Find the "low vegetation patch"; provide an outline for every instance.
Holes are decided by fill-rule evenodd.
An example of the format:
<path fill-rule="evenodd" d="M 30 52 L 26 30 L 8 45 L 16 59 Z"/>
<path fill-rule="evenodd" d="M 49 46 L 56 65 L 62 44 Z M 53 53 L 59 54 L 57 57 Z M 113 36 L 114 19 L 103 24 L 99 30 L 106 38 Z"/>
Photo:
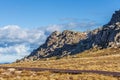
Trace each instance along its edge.
<path fill-rule="evenodd" d="M 118 48 L 116 49 L 110 48 L 106 49 L 98 50 L 90 50 L 86 51 L 83 53 L 67 57 L 62 57 L 64 58 L 58 59 L 56 60 L 55 58 L 43 60 L 33 61 L 29 61 L 16 63 L 0 65 L 3 66 L 20 67 L 30 67 L 36 68 L 34 67 L 41 68 L 46 68 L 61 69 L 65 69 L 82 70 L 94 70 L 111 71 L 120 72 L 120 49 Z M 27 71 L 23 71 L 19 74 L 16 74 L 14 70 L 14 72 L 9 72 L 13 74 L 11 75 L 9 75 L 5 74 L 6 70 L 1 69 L 0 72 L 0 77 L 5 79 L 10 78 L 9 80 L 13 80 L 13 77 L 16 80 L 29 80 L 27 79 L 36 80 L 118 80 L 120 79 L 119 77 L 105 76 L 106 75 L 92 74 L 93 73 L 89 74 L 84 73 L 82 74 L 72 74 L 54 73 L 46 71 L 39 72 Z M 19 70 L 18 73 L 20 72 Z"/>

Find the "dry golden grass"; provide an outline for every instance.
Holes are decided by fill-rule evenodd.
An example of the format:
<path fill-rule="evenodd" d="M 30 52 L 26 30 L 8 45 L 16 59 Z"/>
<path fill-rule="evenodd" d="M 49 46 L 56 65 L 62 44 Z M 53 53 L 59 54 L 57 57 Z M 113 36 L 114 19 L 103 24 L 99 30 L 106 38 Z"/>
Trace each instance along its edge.
<path fill-rule="evenodd" d="M 24 67 L 29 67 L 48 68 L 63 69 L 67 69 L 84 70 L 96 70 L 113 71 L 120 72 L 120 48 L 112 49 L 114 48 L 108 48 L 110 49 L 106 49 L 100 50 L 94 49 L 83 52 L 83 53 L 71 56 L 68 56 L 61 59 L 57 59 L 57 61 L 55 58 L 45 59 L 38 61 L 34 61 L 24 62 L 9 64 L 4 65 L 2 66 Z M 111 76 L 107 76 L 95 74 L 75 74 L 77 75 L 69 74 L 62 74 L 47 72 L 35 72 L 36 76 L 29 77 L 32 75 L 30 71 L 25 71 L 25 74 L 24 72 L 20 75 L 16 75 L 17 78 L 17 76 L 21 77 L 22 75 L 23 80 L 29 80 L 27 79 L 36 80 L 120 80 L 120 78 L 116 78 Z M 0 72 L 1 74 L 1 70 Z M 15 77 L 14 75 L 13 77 Z M 20 80 L 22 80 L 21 78 Z"/>
<path fill-rule="evenodd" d="M 17 74 L 14 72 L 9 72 L 6 70 L 0 69 L 0 80 L 116 80 L 120 79 L 120 78 L 113 77 L 111 76 L 107 76 L 95 74 L 92 74 L 88 73 L 90 74 L 85 73 L 81 74 L 69 74 L 57 73 L 53 73 L 46 71 L 37 72 L 29 71 L 22 71 L 21 74 Z"/>

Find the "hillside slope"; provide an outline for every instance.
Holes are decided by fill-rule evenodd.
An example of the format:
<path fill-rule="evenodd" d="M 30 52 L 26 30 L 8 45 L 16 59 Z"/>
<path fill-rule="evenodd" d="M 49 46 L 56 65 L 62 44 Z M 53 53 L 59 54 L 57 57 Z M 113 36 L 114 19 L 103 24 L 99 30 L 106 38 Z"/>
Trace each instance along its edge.
<path fill-rule="evenodd" d="M 119 48 L 120 46 L 120 10 L 118 11 L 116 11 L 113 15 L 109 23 L 100 28 L 93 30 L 89 32 L 78 32 L 70 31 L 66 30 L 61 33 L 57 31 L 53 32 L 47 39 L 45 43 L 38 48 L 33 51 L 30 55 L 22 59 L 23 61 L 26 60 L 38 60 L 44 58 L 48 58 L 56 56 L 58 58 L 64 57 L 64 56 L 77 54 L 86 51 L 84 50 L 88 50 L 92 48 L 96 48 L 101 49 L 113 47 L 111 48 Z"/>
<path fill-rule="evenodd" d="M 88 70 L 95 71 L 93 70 L 101 71 L 116 72 L 120 72 L 120 48 L 108 48 L 106 49 L 100 49 L 102 50 L 97 49 L 93 49 L 87 50 L 83 52 L 80 54 L 69 56 L 64 57 L 60 59 L 48 58 L 50 59 L 45 58 L 40 60 L 31 61 L 31 60 L 15 63 L 10 64 L 6 64 L 0 65 L 0 66 L 15 67 L 33 68 L 38 68 L 55 69 L 61 69 L 78 70 Z M 15 70 L 14 72 L 8 72 L 9 69 L 5 70 L 4 69 L 0 69 L 0 73 L 1 77 L 5 78 L 5 80 L 13 80 L 13 78 L 18 79 L 17 77 L 19 76 L 20 80 L 35 80 L 33 79 L 40 80 L 38 79 L 45 80 L 50 80 L 54 79 L 58 80 L 80 80 L 78 79 L 87 80 L 120 80 L 120 77 L 110 76 L 103 75 L 90 73 L 72 74 L 66 73 L 68 74 L 62 73 L 55 73 L 48 71 L 32 71 L 24 70 L 19 71 Z M 9 75 L 6 74 L 10 73 L 9 74 Z M 14 69 L 13 67 L 12 69 Z M 19 72 L 21 73 L 18 73 Z M 72 76 L 72 79 L 71 78 Z"/>

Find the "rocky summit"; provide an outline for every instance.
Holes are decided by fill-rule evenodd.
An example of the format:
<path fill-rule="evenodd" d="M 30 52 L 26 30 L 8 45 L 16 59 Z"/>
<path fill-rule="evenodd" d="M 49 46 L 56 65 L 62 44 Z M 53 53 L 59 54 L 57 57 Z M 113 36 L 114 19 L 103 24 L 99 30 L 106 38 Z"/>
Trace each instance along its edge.
<path fill-rule="evenodd" d="M 119 22 L 120 22 L 120 10 L 117 11 L 116 10 L 114 14 L 113 14 L 111 19 L 109 23 L 107 23 L 111 25 L 116 23 Z"/>
<path fill-rule="evenodd" d="M 38 59 L 51 57 L 55 56 L 60 57 L 68 55 L 73 53 L 74 51 L 75 53 L 75 50 L 79 42 L 80 41 L 87 38 L 87 33 L 85 33 L 75 32 L 66 30 L 61 33 L 57 31 L 53 32 L 47 39 L 46 42 L 37 49 L 32 52 L 27 58 L 27 59 L 34 60 Z"/>
<path fill-rule="evenodd" d="M 59 57 L 64 57 L 64 56 L 77 54 L 82 52 L 86 50 L 88 50 L 92 48 L 97 48 L 101 49 L 114 47 L 112 48 L 120 48 L 120 10 L 117 11 L 116 10 L 112 17 L 109 23 L 105 25 L 104 26 L 97 29 L 93 30 L 89 32 L 78 32 L 70 31 L 66 30 L 61 33 L 61 32 L 56 31 L 51 34 L 47 39 L 45 43 L 40 46 L 40 47 L 36 49 L 28 56 L 22 59 L 22 61 L 25 60 L 38 60 L 44 58 L 48 58 L 53 57 L 55 56 L 61 58 Z"/>

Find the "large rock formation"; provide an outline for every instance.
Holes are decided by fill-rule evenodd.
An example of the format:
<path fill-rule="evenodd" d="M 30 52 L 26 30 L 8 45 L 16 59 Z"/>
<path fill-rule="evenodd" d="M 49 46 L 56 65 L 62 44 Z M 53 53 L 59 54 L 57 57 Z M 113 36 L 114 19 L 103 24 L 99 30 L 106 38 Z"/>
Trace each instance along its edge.
<path fill-rule="evenodd" d="M 46 58 L 56 56 L 60 57 L 65 56 L 71 54 L 72 54 L 72 53 L 77 46 L 77 44 L 78 44 L 80 40 L 86 39 L 87 35 L 86 33 L 75 32 L 66 30 L 61 33 L 57 31 L 53 32 L 47 39 L 46 42 L 37 49 L 32 52 L 27 58 L 32 59 L 30 60 L 34 60 L 42 58 Z"/>
<path fill-rule="evenodd" d="M 55 56 L 59 57 L 63 57 L 63 56 L 76 54 L 82 52 L 91 48 L 102 48 L 100 49 L 111 47 L 120 47 L 120 10 L 114 13 L 110 22 L 102 27 L 89 32 L 75 32 L 66 30 L 61 33 L 56 31 L 51 34 L 47 39 L 45 43 L 38 48 L 33 51 L 30 55 L 25 58 L 21 59 L 24 60 L 37 60 L 43 58 L 47 58 Z"/>
<path fill-rule="evenodd" d="M 111 19 L 109 23 L 107 24 L 111 25 L 114 24 L 118 22 L 120 22 L 120 10 L 117 11 L 116 10 L 114 14 L 113 14 Z"/>

